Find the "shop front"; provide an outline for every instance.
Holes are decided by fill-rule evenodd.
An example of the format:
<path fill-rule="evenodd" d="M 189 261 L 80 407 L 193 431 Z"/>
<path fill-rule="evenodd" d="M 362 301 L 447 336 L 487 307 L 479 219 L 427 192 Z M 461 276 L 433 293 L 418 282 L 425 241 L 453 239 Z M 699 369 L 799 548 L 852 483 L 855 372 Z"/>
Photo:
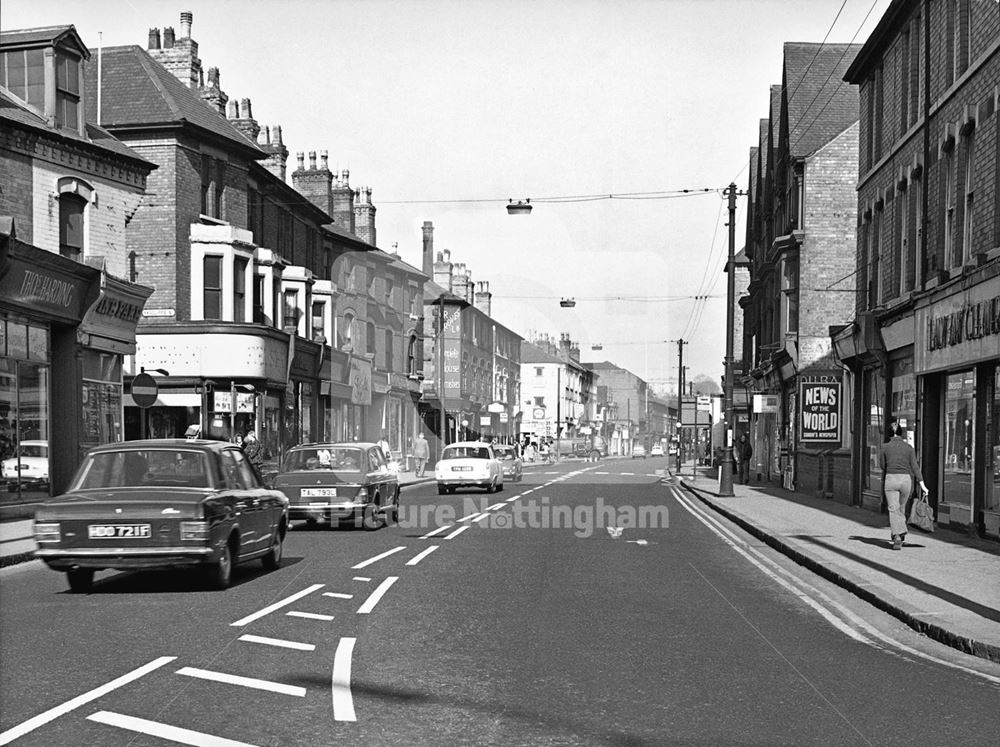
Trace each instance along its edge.
<path fill-rule="evenodd" d="M 923 437 L 918 446 L 925 478 L 931 488 L 939 525 L 966 527 L 985 535 L 1000 539 L 1000 276 L 994 267 L 988 267 L 991 277 L 966 277 L 959 286 L 948 287 L 923 299 L 915 310 L 914 374 L 921 407 L 920 415 Z"/>
<path fill-rule="evenodd" d="M 102 271 L 18 241 L 7 227 L 0 252 L 0 519 L 32 514 L 31 505 L 65 489 L 87 448 L 123 439 L 122 407 L 122 355 L 134 351 L 136 323 L 151 289 L 111 278 Z"/>

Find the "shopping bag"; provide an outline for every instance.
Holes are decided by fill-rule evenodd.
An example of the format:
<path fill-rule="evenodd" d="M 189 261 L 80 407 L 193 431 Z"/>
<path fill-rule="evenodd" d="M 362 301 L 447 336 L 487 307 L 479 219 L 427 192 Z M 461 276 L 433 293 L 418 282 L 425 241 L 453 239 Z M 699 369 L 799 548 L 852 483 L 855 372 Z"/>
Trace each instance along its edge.
<path fill-rule="evenodd" d="M 913 501 L 910 510 L 908 521 L 909 524 L 927 532 L 934 532 L 934 526 L 933 511 L 929 503 L 926 495 L 918 495 Z"/>

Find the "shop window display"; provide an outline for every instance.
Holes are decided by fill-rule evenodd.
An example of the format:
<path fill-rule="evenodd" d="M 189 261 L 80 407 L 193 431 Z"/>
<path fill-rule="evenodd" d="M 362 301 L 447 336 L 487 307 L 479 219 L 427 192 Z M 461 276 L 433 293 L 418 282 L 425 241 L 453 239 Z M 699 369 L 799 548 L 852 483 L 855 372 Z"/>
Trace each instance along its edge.
<path fill-rule="evenodd" d="M 882 491 L 882 471 L 880 461 L 880 451 L 885 438 L 885 420 L 884 403 L 885 381 L 881 368 L 865 372 L 865 391 L 868 413 L 866 424 L 865 442 L 868 456 L 864 484 L 864 488 L 868 491 L 881 495 Z"/>
<path fill-rule="evenodd" d="M 944 436 L 945 440 L 942 495 L 943 502 L 971 506 L 973 466 L 973 438 L 975 419 L 975 376 L 972 370 L 949 375 L 947 381 Z"/>
<path fill-rule="evenodd" d="M 988 446 L 988 454 L 990 461 L 986 494 L 985 509 L 992 512 L 1000 512 L 1000 365 L 995 370 L 994 378 L 993 397 L 990 413 L 990 432 L 991 442 Z"/>

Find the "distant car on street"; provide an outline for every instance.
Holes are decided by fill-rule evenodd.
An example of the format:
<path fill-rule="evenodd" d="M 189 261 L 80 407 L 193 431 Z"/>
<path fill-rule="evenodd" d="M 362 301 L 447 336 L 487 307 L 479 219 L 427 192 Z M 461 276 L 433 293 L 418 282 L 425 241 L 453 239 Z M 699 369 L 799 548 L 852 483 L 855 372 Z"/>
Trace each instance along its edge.
<path fill-rule="evenodd" d="M 7 483 L 8 490 L 15 491 L 20 480 L 21 489 L 48 489 L 49 477 L 48 442 L 44 440 L 22 440 L 13 456 L 0 462 L 0 481 Z"/>
<path fill-rule="evenodd" d="M 439 494 L 452 493 L 459 487 L 480 487 L 491 493 L 503 490 L 504 484 L 504 476 L 501 462 L 495 453 L 491 444 L 472 440 L 471 442 L 456 442 L 445 447 L 435 467 L 435 475 Z"/>
<path fill-rule="evenodd" d="M 96 569 L 132 570 L 185 567 L 200 568 L 213 588 L 229 587 L 233 565 L 259 558 L 266 569 L 275 569 L 280 565 L 283 542 L 288 525 L 288 501 L 282 493 L 267 489 L 238 446 L 227 442 L 177 439 L 158 439 L 109 444 L 90 449 L 65 494 L 37 508 L 35 515 L 36 556 L 53 569 L 65 572 L 72 592 L 87 592 L 91 587 Z"/>
<path fill-rule="evenodd" d="M 504 480 L 510 479 L 513 482 L 520 482 L 523 478 L 523 463 L 516 447 L 512 445 L 494 444 L 494 450 L 498 459 L 500 459 Z"/>
<path fill-rule="evenodd" d="M 634 444 L 631 457 L 634 459 L 637 458 L 641 458 L 645 459 L 647 456 L 645 446 L 642 444 Z"/>
<path fill-rule="evenodd" d="M 389 522 L 389 516 L 398 521 L 400 493 L 397 470 L 387 462 L 383 450 L 375 443 L 349 442 L 345 443 L 313 443 L 294 447 L 287 452 L 274 479 L 274 487 L 284 493 L 290 503 L 290 519 L 314 523 L 324 521 L 332 524 L 351 521 L 367 530 L 377 530 Z"/>
<path fill-rule="evenodd" d="M 661 457 L 665 455 L 664 449 L 661 443 L 654 443 L 650 450 L 650 457 Z"/>

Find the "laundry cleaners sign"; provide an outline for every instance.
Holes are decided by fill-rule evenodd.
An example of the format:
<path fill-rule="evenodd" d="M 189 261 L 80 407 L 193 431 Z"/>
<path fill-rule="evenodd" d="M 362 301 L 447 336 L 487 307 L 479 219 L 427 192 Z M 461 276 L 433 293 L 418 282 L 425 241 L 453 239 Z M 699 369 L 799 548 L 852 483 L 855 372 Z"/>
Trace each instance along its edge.
<path fill-rule="evenodd" d="M 800 385 L 800 440 L 804 442 L 839 444 L 842 438 L 841 421 L 841 405 L 842 385 L 841 381 L 826 381 L 816 382 L 802 381 Z"/>

